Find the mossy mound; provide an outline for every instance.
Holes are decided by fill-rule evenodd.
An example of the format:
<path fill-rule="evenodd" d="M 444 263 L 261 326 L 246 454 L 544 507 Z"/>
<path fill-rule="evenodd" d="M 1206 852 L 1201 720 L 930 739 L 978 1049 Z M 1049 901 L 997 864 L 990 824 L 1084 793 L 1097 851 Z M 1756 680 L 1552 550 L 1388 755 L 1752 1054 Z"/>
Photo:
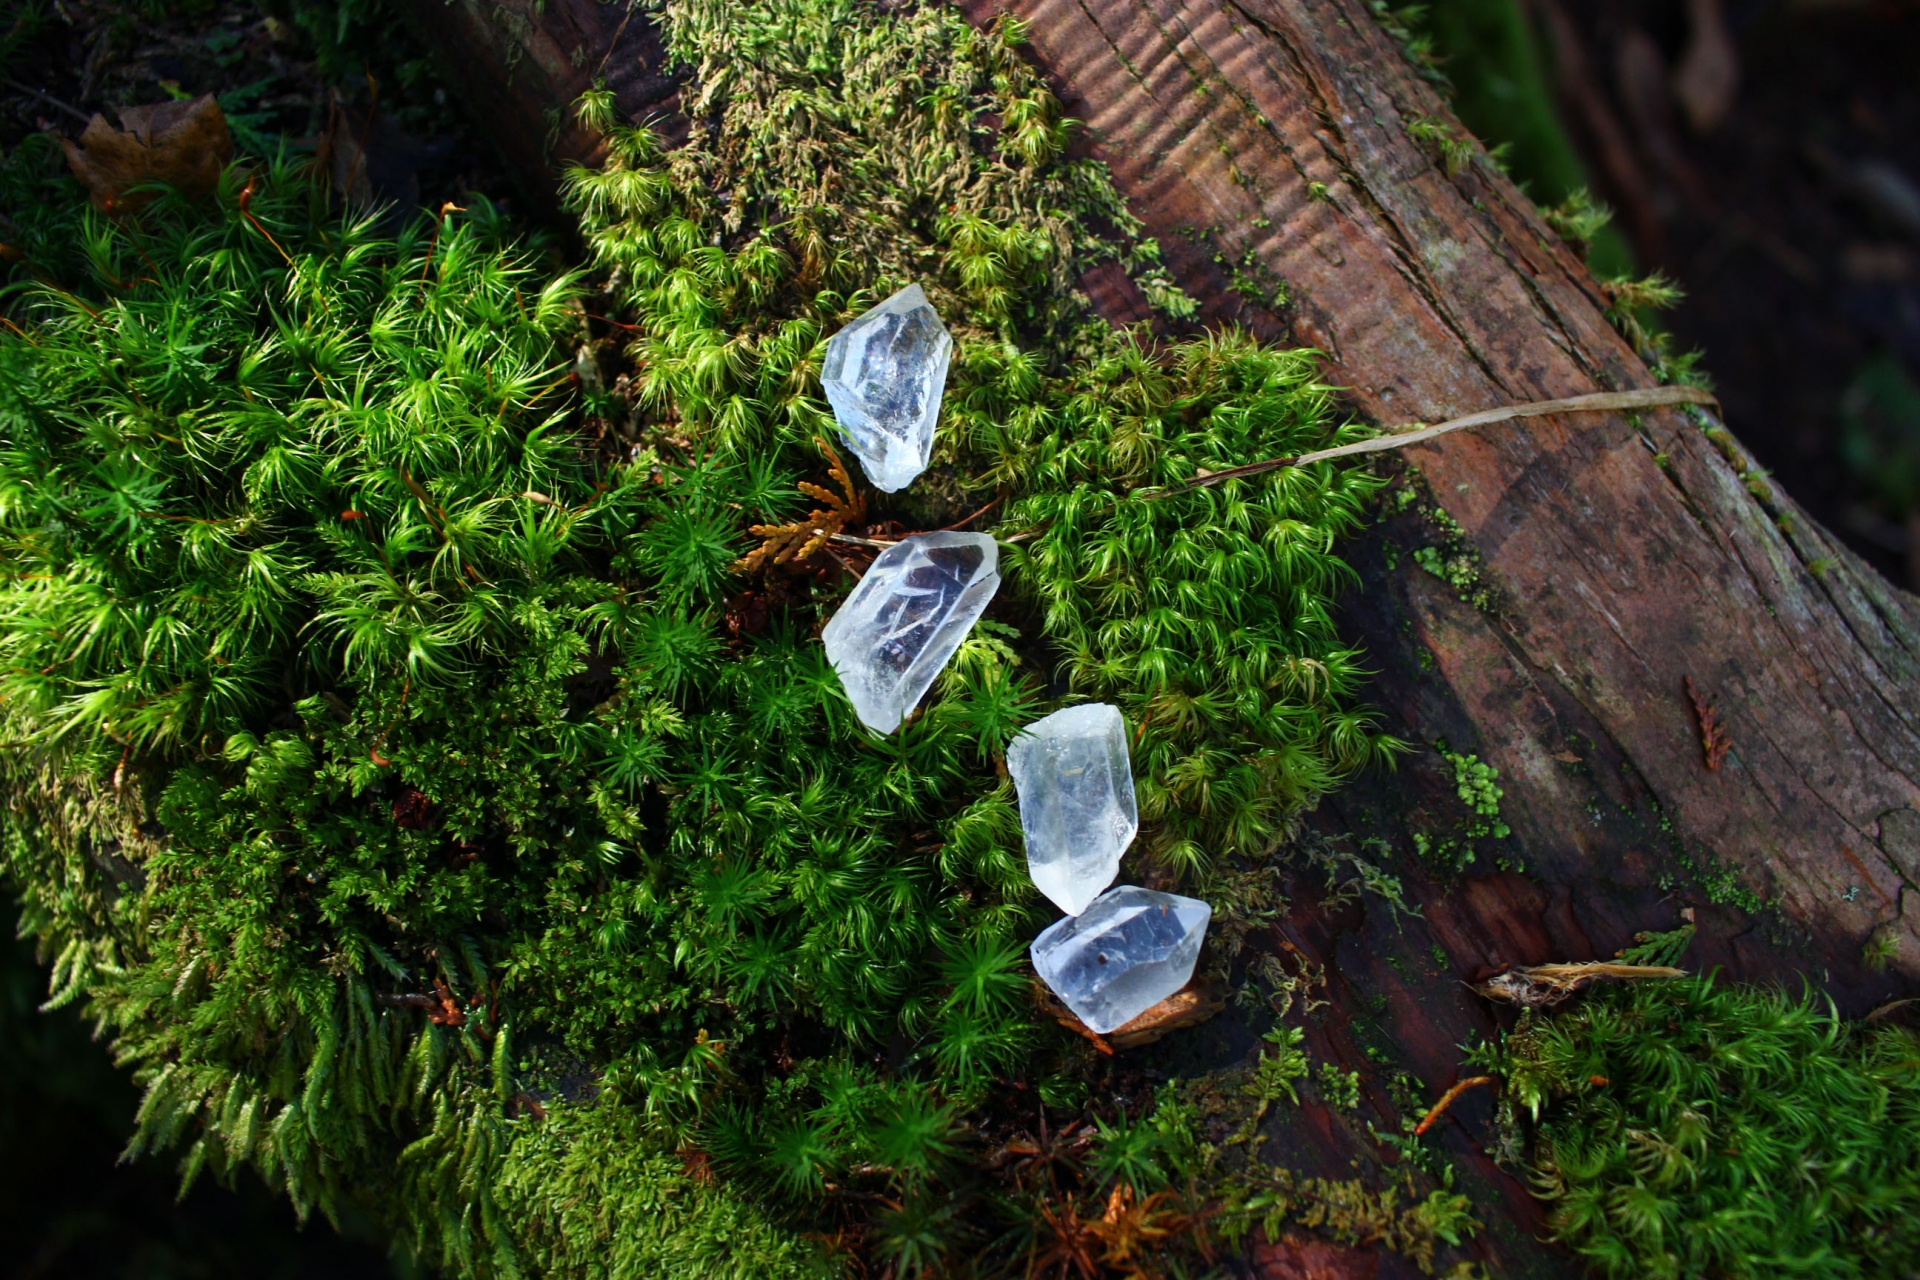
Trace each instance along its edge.
<path fill-rule="evenodd" d="M 1530 1156 L 1536 1189 L 1549 1203 L 1551 1231 L 1607 1277 L 1898 1277 L 1910 1275 L 1920 1248 L 1920 1041 L 1904 1026 L 1848 1024 L 1809 992 L 1799 997 L 1700 978 L 1636 984 L 1595 993 L 1565 1012 L 1527 1021 L 1477 1058 L 1503 1076 L 1505 1119 L 1533 1128 Z"/>
<path fill-rule="evenodd" d="M 391 234 L 338 214 L 305 173 L 264 163 L 230 173 L 210 211 L 165 198 L 120 224 L 98 218 L 32 145 L 8 165 L 31 269 L 0 347 L 0 508 L 9 874 L 56 965 L 56 1001 L 86 1000 L 147 1090 L 136 1151 L 184 1148 L 188 1175 L 253 1167 L 307 1211 L 353 1201 L 383 1216 L 426 1257 L 466 1273 L 781 1275 L 843 1265 L 801 1234 L 824 1230 L 905 1268 L 976 1241 L 983 1267 L 1022 1252 L 997 1215 L 1050 1189 L 974 1167 L 1004 1107 L 1083 1108 L 1086 1051 L 1031 1012 L 1023 944 L 1047 919 L 1026 879 L 1002 748 L 1022 723 L 1080 697 L 1117 701 L 1132 722 L 1144 831 L 1129 874 L 1205 895 L 1216 874 L 1268 854 L 1292 811 L 1390 746 L 1351 703 L 1358 669 L 1327 613 L 1344 572 L 1332 549 L 1379 482 L 1328 463 L 1174 494 L 1196 474 L 1345 440 L 1310 357 L 1225 335 L 1166 346 L 1093 320 L 1073 284 L 1088 266 L 1114 261 L 1176 316 L 1183 309 L 1097 166 L 1064 157 L 1059 111 L 1000 36 L 979 36 L 945 10 L 880 17 L 862 5 L 686 6 L 663 12 L 680 54 L 702 71 L 701 138 L 670 156 L 587 100 L 614 142 L 608 169 L 571 177 L 600 293 L 507 235 L 484 207 Z M 1005 590 L 913 722 L 882 740 L 854 721 L 815 637 L 863 562 L 857 543 L 744 573 L 749 528 L 794 518 L 832 428 L 816 383 L 825 336 L 906 278 L 923 281 L 959 340 L 934 473 L 895 505 L 868 494 L 871 536 L 972 518 L 1004 540 Z"/>

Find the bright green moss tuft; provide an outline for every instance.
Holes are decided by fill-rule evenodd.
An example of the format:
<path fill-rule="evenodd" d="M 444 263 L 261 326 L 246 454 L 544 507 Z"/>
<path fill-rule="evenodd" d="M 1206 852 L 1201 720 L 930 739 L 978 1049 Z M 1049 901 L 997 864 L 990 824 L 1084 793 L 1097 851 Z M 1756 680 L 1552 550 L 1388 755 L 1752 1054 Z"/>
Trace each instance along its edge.
<path fill-rule="evenodd" d="M 1474 1059 L 1505 1077 L 1503 1108 L 1534 1123 L 1532 1169 L 1555 1235 L 1607 1277 L 1895 1277 L 1909 1275 L 1920 1241 L 1920 1045 L 1905 1028 L 1847 1024 L 1809 995 L 1801 998 L 1698 979 L 1633 984 L 1595 992 L 1571 1009 L 1528 1022 Z"/>

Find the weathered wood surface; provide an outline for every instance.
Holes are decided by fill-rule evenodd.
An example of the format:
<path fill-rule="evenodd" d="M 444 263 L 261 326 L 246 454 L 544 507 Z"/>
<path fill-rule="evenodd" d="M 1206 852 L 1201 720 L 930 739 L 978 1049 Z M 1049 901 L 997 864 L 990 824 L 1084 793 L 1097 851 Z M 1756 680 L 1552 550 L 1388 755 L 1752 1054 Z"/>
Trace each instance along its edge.
<path fill-rule="evenodd" d="M 1408 619 L 1429 636 L 1437 683 L 1459 700 L 1476 732 L 1469 748 L 1502 767 L 1508 816 L 1530 861 L 1581 877 L 1629 857 L 1634 840 L 1590 815 L 1588 803 L 1653 798 L 1687 839 L 1813 932 L 1822 962 L 1855 956 L 1873 928 L 1899 918 L 1905 888 L 1896 849 L 1882 848 L 1884 814 L 1920 808 L 1920 604 L 1864 569 L 1772 485 L 1756 497 L 1711 442 L 1670 409 L 1647 413 L 1640 427 L 1600 414 L 1465 434 L 1408 452 L 1437 497 L 1468 531 L 1505 598 L 1496 616 L 1457 609 L 1437 581 L 1407 583 Z M 1434 421 L 1498 404 L 1653 384 L 1643 364 L 1603 317 L 1604 296 L 1511 184 L 1480 163 L 1451 178 L 1406 132 L 1414 118 L 1451 119 L 1356 0 L 1116 3 L 1016 2 L 1067 102 L 1153 228 L 1204 227 L 1207 239 L 1168 237 L 1191 290 L 1222 302 L 1216 314 L 1282 330 L 1323 349 L 1355 408 L 1380 422 Z M 1231 262 L 1249 251 L 1288 284 L 1296 305 L 1281 316 L 1246 314 L 1206 240 Z M 1693 710 L 1681 688 L 1689 674 L 1717 705 L 1736 745 L 1719 771 L 1705 769 Z M 1897 968 L 1920 975 L 1920 898 L 1914 899 Z M 1408 706 L 1416 732 L 1429 717 Z"/>
<path fill-rule="evenodd" d="M 1306 883 L 1276 934 L 1328 968 L 1334 1007 L 1312 1021 L 1310 1048 L 1363 1074 L 1369 1098 L 1390 1115 L 1384 1059 L 1412 1070 L 1436 1092 L 1456 1078 L 1459 1045 L 1489 1032 L 1499 1016 L 1463 982 L 1508 964 L 1609 957 L 1642 929 L 1671 929 L 1693 907 L 1702 931 L 1689 960 L 1757 980 L 1805 973 L 1856 1014 L 1920 978 L 1920 601 L 1887 585 L 1758 475 L 1734 443 L 1717 446 L 1679 410 L 1535 420 L 1454 435 L 1407 451 L 1407 460 L 1472 541 L 1500 603 L 1475 609 L 1406 553 L 1434 539 L 1414 514 L 1397 516 L 1352 548 L 1365 585 L 1348 601 L 1347 624 L 1381 670 L 1372 696 L 1409 741 L 1475 753 L 1500 769 L 1510 840 L 1488 843 L 1463 883 L 1406 873 L 1419 918 L 1395 917 L 1372 901 L 1326 906 Z M 1513 402 L 1653 385 L 1646 365 L 1604 318 L 1604 295 L 1515 187 L 1481 159 L 1453 175 L 1407 132 L 1421 118 L 1459 126 L 1357 0 L 963 0 L 969 19 L 986 24 L 1004 8 L 1027 20 L 1040 64 L 1206 314 L 1321 349 L 1354 410 L 1384 424 L 1438 420 Z M 417 18 L 459 61 L 478 119 L 502 130 L 502 148 L 535 187 L 560 156 L 591 156 L 594 140 L 563 130 L 549 143 L 550 116 L 603 68 L 629 116 L 672 119 L 675 86 L 644 17 L 586 0 L 512 0 L 485 10 L 473 0 L 411 0 Z M 1538 1206 L 1481 1152 L 1490 1103 L 1470 1094 L 1441 1126 L 1482 1210 L 1503 1207 L 1475 1247 L 1502 1275 L 1566 1275 L 1574 1264 L 1537 1241 Z M 1461 818 L 1450 768 L 1426 751 L 1389 778 L 1368 778 L 1321 805 L 1317 827 L 1386 839 L 1407 868 L 1415 830 L 1441 832 Z M 1303 1171 L 1338 1178 L 1390 1160 L 1357 1118 L 1316 1106 L 1274 1117 L 1272 1151 Z M 1245 1057 L 1252 1044 L 1225 1018 L 1138 1054 L 1161 1070 L 1200 1070 Z M 1718 771 L 1706 769 L 1686 677 L 1714 703 L 1735 744 Z M 1229 289 L 1232 266 L 1254 263 L 1285 282 L 1291 301 L 1275 311 L 1251 305 Z M 1705 882 L 1714 870 L 1773 904 L 1759 917 L 1713 901 Z M 1131 320 L 1139 301 L 1105 277 L 1087 291 L 1113 317 Z M 1877 929 L 1898 944 L 1885 972 L 1867 967 L 1862 949 Z M 1306 1265 L 1270 1248 L 1252 1263 L 1275 1277 Z M 1401 1275 L 1403 1262 L 1368 1258 L 1356 1274 Z M 1490 868 L 1498 848 L 1518 871 Z"/>
<path fill-rule="evenodd" d="M 1393 921 L 1385 911 L 1295 912 L 1282 930 L 1334 973 L 1336 1016 L 1314 1026 L 1314 1048 L 1366 1073 L 1375 1099 L 1387 1102 L 1365 1049 L 1387 1047 L 1436 1088 L 1457 1077 L 1457 1045 L 1490 1030 L 1495 1014 L 1459 983 L 1487 967 L 1610 956 L 1641 929 L 1672 929 L 1691 905 L 1702 928 L 1690 960 L 1760 980 L 1804 972 L 1856 1014 L 1920 976 L 1920 601 L 1889 586 L 1757 474 L 1734 444 L 1729 458 L 1677 409 L 1624 417 L 1592 415 L 1460 433 L 1407 456 L 1477 549 L 1502 601 L 1493 613 L 1473 608 L 1404 553 L 1427 538 L 1404 516 L 1357 549 L 1365 586 L 1347 608 L 1353 632 L 1383 669 L 1374 694 L 1407 738 L 1473 752 L 1500 768 L 1511 849 L 1525 870 L 1409 885 L 1425 919 Z M 1651 385 L 1646 365 L 1606 321 L 1602 292 L 1511 183 L 1481 162 L 1452 175 L 1407 132 L 1420 117 L 1459 127 L 1357 0 L 1011 0 L 1064 101 L 1210 315 L 1320 347 L 1355 409 L 1379 422 L 1434 421 L 1505 403 Z M 1318 825 L 1383 836 L 1405 854 L 1412 828 L 1445 823 L 1452 772 L 1429 753 L 1392 780 L 1371 779 L 1324 804 Z M 1500 1271 L 1553 1274 L 1568 1267 L 1531 1242 L 1538 1212 L 1518 1183 L 1480 1165 L 1476 1201 L 1497 1193 L 1512 1217 L 1485 1242 Z M 1274 315 L 1229 292 L 1228 268 L 1249 254 L 1287 284 L 1294 305 Z M 1706 769 L 1686 676 L 1714 703 L 1735 744 L 1718 771 Z M 1705 901 L 1699 872 L 1716 866 L 1778 907 L 1776 920 Z M 1340 1142 L 1301 1119 L 1279 1141 L 1324 1156 L 1373 1146 L 1353 1124 Z M 1451 1115 L 1449 1146 L 1467 1156 L 1490 1107 L 1478 1098 Z M 1899 944 L 1886 975 L 1863 965 L 1863 945 L 1883 927 Z M 1001 6 L 966 0 L 976 22 Z"/>

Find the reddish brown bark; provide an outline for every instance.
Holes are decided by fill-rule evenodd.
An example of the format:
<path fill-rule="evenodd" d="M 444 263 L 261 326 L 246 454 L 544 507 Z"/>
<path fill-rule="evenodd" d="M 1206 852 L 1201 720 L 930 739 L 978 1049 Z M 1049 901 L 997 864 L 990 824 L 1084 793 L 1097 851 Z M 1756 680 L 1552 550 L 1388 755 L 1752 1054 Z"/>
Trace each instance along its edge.
<path fill-rule="evenodd" d="M 1432 678 L 1380 690 L 1418 737 L 1452 729 L 1454 745 L 1500 765 L 1508 815 L 1529 863 L 1580 882 L 1633 854 L 1637 839 L 1593 819 L 1591 807 L 1657 801 L 1677 832 L 1819 938 L 1820 962 L 1842 964 L 1878 925 L 1899 920 L 1905 887 L 1894 850 L 1882 848 L 1882 815 L 1920 805 L 1920 603 L 1872 574 L 1748 467 L 1736 445 L 1723 452 L 1676 410 L 1659 410 L 1635 424 L 1602 414 L 1466 433 L 1407 451 L 1439 500 L 1470 534 L 1504 600 L 1496 613 L 1473 610 L 1410 565 L 1394 573 L 1404 610 L 1436 666 Z M 1219 301 L 1215 316 L 1282 330 L 1323 349 L 1356 409 L 1381 422 L 1432 421 L 1504 403 L 1652 384 L 1651 374 L 1604 318 L 1602 293 L 1509 181 L 1481 162 L 1452 177 L 1408 135 L 1411 121 L 1451 119 L 1357 0 L 1254 0 L 1186 5 L 1167 0 L 1021 0 L 1039 60 L 1063 73 L 1058 86 L 1141 215 L 1156 229 L 1201 227 L 1229 262 L 1249 252 L 1289 284 L 1294 306 L 1278 316 L 1251 310 L 1225 290 L 1211 247 L 1168 236 L 1192 291 Z M 1696 716 L 1682 685 L 1692 676 L 1735 743 L 1721 770 L 1706 769 Z M 1456 729 L 1408 698 L 1421 685 L 1444 692 L 1468 723 Z M 1897 967 L 1920 973 L 1913 902 Z"/>
<path fill-rule="evenodd" d="M 1392 845 L 1418 918 L 1349 902 L 1326 908 L 1307 884 L 1277 934 L 1328 967 L 1333 1007 L 1309 1029 L 1314 1054 L 1362 1072 L 1369 1099 L 1391 1115 L 1384 1059 L 1408 1066 L 1434 1097 L 1458 1078 L 1459 1046 L 1492 1030 L 1498 1015 L 1463 982 L 1509 964 L 1609 957 L 1642 929 L 1672 929 L 1692 907 L 1701 931 L 1689 960 L 1757 980 L 1805 973 L 1855 1014 L 1920 977 L 1920 602 L 1877 577 L 1758 473 L 1730 436 L 1717 445 L 1680 410 L 1584 416 L 1472 430 L 1408 450 L 1406 459 L 1472 542 L 1499 603 L 1477 609 L 1406 553 L 1433 538 L 1413 514 L 1394 518 L 1351 549 L 1364 583 L 1347 605 L 1347 624 L 1381 670 L 1373 695 L 1404 738 L 1473 753 L 1498 767 L 1511 839 L 1487 843 L 1463 883 L 1430 879 L 1412 859 L 1413 832 L 1442 830 L 1461 817 L 1451 769 L 1434 752 L 1336 794 L 1314 817 L 1326 832 L 1377 836 Z M 1007 9 L 1029 21 L 1033 54 L 1211 322 L 1231 321 L 1322 349 L 1355 410 L 1378 422 L 1436 421 L 1497 405 L 1652 385 L 1647 366 L 1605 319 L 1603 293 L 1512 184 L 1481 158 L 1454 175 L 1408 132 L 1422 118 L 1465 134 L 1359 0 L 963 0 L 977 24 Z M 491 57 L 475 93 L 508 114 L 571 99 L 614 28 L 593 0 L 508 5 L 535 33 L 512 34 L 463 1 L 435 20 L 447 42 Z M 1566 1275 L 1570 1262 L 1538 1243 L 1538 1206 L 1481 1153 L 1491 1102 L 1476 1090 L 1438 1123 L 1483 1213 L 1505 1208 L 1474 1247 L 1503 1274 Z M 1278 1118 L 1272 1148 L 1305 1173 L 1351 1178 L 1355 1163 L 1392 1163 L 1358 1118 L 1315 1106 Z M 643 117 L 671 104 L 655 38 L 627 31 L 637 65 L 607 61 L 627 114 Z M 1246 1037 L 1222 1020 L 1151 1050 L 1164 1070 L 1205 1070 L 1246 1056 Z M 1253 260 L 1286 282 L 1289 304 L 1265 311 L 1231 293 L 1228 264 Z M 1732 742 L 1719 768 L 1709 770 L 1689 678 Z M 1134 291 L 1106 277 L 1086 281 L 1089 297 L 1116 319 L 1133 319 Z M 534 78 L 488 87 L 516 43 L 539 50 Z M 1861 949 L 1878 929 L 1898 943 L 1889 970 L 1869 970 Z M 1729 904 L 1737 887 L 1769 901 L 1758 916 Z M 521 135 L 511 154 L 551 163 Z M 1496 849 L 1516 870 L 1492 870 Z"/>

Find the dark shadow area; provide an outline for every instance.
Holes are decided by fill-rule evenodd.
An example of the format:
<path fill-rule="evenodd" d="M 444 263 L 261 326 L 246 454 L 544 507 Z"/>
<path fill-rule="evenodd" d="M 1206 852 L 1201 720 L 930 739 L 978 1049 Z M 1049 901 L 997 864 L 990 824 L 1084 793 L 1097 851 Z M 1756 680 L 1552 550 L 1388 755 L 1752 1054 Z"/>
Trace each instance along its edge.
<path fill-rule="evenodd" d="M 1794 497 L 1896 583 L 1920 588 L 1920 5 L 1910 0 L 1437 0 L 1428 23 L 1462 118 L 1491 145 L 1509 143 L 1508 162 L 1540 203 L 1554 204 L 1582 180 L 1613 210 L 1616 241 L 1596 244 L 1595 271 L 1660 270 L 1683 286 L 1688 297 L 1664 319 L 1682 350 L 1701 349 L 1735 431 Z"/>
<path fill-rule="evenodd" d="M 118 1164 L 140 1096 L 74 1009 L 39 1013 L 48 978 L 27 944 L 10 941 L 0 948 L 0 1274 L 12 1280 L 53 1280 L 66 1277 L 128 1280 L 362 1280 L 398 1274 L 376 1245 L 337 1234 L 321 1219 L 300 1228 L 288 1203 L 249 1177 L 229 1191 L 203 1178 L 183 1201 L 177 1201 L 178 1179 L 171 1159 Z"/>

